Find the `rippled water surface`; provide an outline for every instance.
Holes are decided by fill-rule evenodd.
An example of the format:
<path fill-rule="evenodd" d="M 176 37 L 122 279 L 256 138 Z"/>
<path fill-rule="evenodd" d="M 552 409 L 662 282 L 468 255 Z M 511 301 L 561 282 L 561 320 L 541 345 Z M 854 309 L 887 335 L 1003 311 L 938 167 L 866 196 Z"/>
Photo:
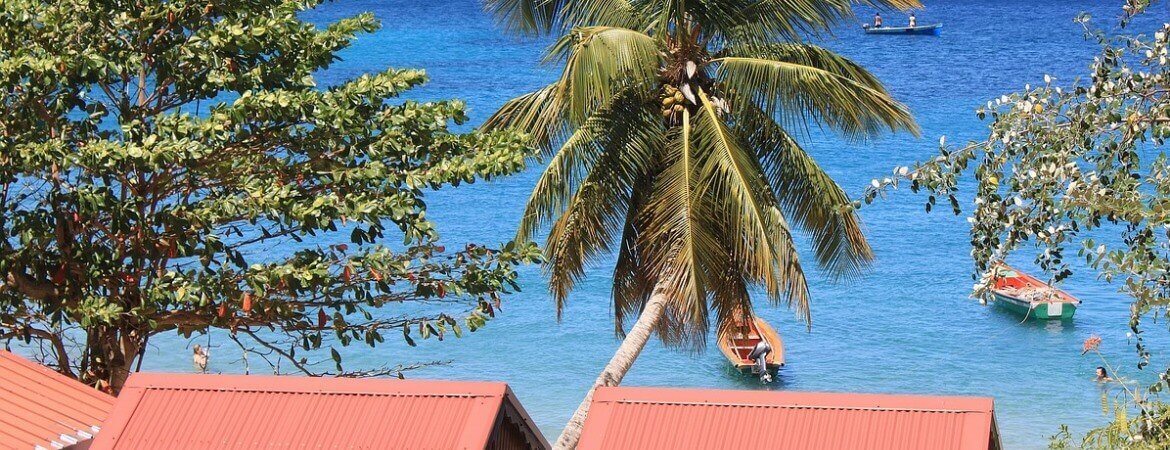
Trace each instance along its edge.
<path fill-rule="evenodd" d="M 697 353 L 674 352 L 652 341 L 624 383 L 631 385 L 694 386 L 718 388 L 961 394 L 995 397 L 1000 428 L 1008 448 L 1041 448 L 1062 423 L 1080 431 L 1104 423 L 1100 390 L 1090 379 L 1098 360 L 1080 356 L 1081 342 L 1092 333 L 1104 337 L 1103 350 L 1131 377 L 1139 378 L 1127 338 L 1127 302 L 1111 286 L 1082 275 L 1071 280 L 1067 288 L 1086 301 L 1072 323 L 1019 323 L 1019 318 L 970 300 L 970 264 L 966 221 L 948 214 L 924 214 L 921 198 L 904 192 L 861 213 L 878 260 L 864 278 L 842 286 L 813 275 L 813 325 L 810 331 L 784 308 L 762 307 L 759 312 L 783 333 L 788 363 L 778 382 L 769 386 L 732 374 L 716 347 Z M 928 2 L 919 23 L 944 22 L 941 37 L 864 36 L 856 26 L 843 26 L 822 42 L 872 69 L 913 112 L 925 132 L 921 139 L 900 135 L 854 145 L 813 132 L 804 142 L 817 159 L 851 194 L 858 195 L 871 178 L 888 173 L 894 166 L 932 155 L 942 134 L 954 141 L 979 138 L 987 126 L 974 117 L 973 110 L 985 101 L 1053 74 L 1061 84 L 1084 72 L 1095 50 L 1071 19 L 1086 9 L 1105 23 L 1119 11 L 1120 1 L 1051 1 L 957 0 Z M 502 315 L 483 330 L 456 341 L 424 342 L 417 349 L 391 342 L 374 350 L 359 347 L 346 350 L 351 365 L 451 359 L 451 365 L 412 373 L 417 377 L 508 381 L 545 434 L 554 438 L 616 346 L 609 307 L 610 264 L 603 260 L 579 285 L 559 324 L 538 267 L 523 269 L 522 292 L 507 299 Z M 549 83 L 556 71 L 537 64 L 545 42 L 507 36 L 496 28 L 474 0 L 416 1 L 340 1 L 325 5 L 307 17 L 320 23 L 370 10 L 384 23 L 382 31 L 361 37 L 323 77 L 329 83 L 388 67 L 426 68 L 433 81 L 411 95 L 422 99 L 459 98 L 467 101 L 474 126 L 507 99 Z M 506 241 L 513 233 L 523 204 L 541 168 L 535 166 L 521 175 L 432 194 L 429 210 L 448 243 Z M 190 371 L 189 353 L 175 351 L 183 342 L 160 342 L 153 350 L 145 369 Z M 904 16 L 886 13 L 887 26 L 904 22 Z M 1164 5 L 1154 14 L 1160 21 L 1170 17 Z M 240 371 L 219 360 L 218 371 Z M 1165 339 L 1155 339 L 1155 350 L 1166 350 Z"/>

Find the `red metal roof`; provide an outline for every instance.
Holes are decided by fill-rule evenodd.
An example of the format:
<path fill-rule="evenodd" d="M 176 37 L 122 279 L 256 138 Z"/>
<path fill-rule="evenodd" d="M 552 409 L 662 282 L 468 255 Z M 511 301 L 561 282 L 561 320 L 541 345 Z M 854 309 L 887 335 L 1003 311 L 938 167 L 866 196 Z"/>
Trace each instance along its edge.
<path fill-rule="evenodd" d="M 447 449 L 484 448 L 506 404 L 515 409 L 538 446 L 549 447 L 505 383 L 370 379 L 324 378 L 292 376 L 216 375 L 133 373 L 119 396 L 117 405 L 90 448 L 94 450 L 115 449 L 278 449 L 439 448 Z"/>
<path fill-rule="evenodd" d="M 915 450 L 983 450 L 1000 448 L 994 417 L 993 402 L 990 398 L 744 391 L 653 388 L 608 387 L 596 390 L 577 450 L 617 449 L 780 448 L 798 450 L 847 449 L 851 450 L 882 449 Z"/>
<path fill-rule="evenodd" d="M 4 350 L 0 350 L 0 429 L 0 449 L 16 448 L 25 450 L 39 447 L 47 449 L 58 448 L 89 439 L 98 431 L 98 427 L 107 417 L 114 404 L 114 398 L 39 364 Z"/>

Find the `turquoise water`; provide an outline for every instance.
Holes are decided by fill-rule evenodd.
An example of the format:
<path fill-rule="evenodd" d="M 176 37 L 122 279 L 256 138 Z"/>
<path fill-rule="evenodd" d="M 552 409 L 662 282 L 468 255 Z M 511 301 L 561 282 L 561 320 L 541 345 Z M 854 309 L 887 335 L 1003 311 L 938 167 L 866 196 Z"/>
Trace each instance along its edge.
<path fill-rule="evenodd" d="M 1112 287 L 1082 275 L 1069 281 L 1068 289 L 1086 301 L 1073 322 L 1020 325 L 1019 318 L 969 300 L 970 266 L 966 221 L 948 214 L 923 214 L 922 198 L 902 192 L 861 212 L 878 261 L 862 279 L 842 286 L 813 275 L 813 326 L 810 332 L 786 309 L 762 307 L 759 312 L 784 335 L 788 364 L 772 386 L 732 374 L 715 347 L 696 353 L 673 352 L 652 341 L 637 362 L 624 384 L 721 388 L 957 394 L 995 397 L 1000 429 L 1008 448 L 1042 448 L 1062 423 L 1082 431 L 1107 421 L 1101 410 L 1101 392 L 1091 378 L 1097 359 L 1080 356 L 1081 342 L 1091 334 L 1103 336 L 1103 350 L 1127 377 L 1139 378 L 1127 337 L 1128 304 Z M 972 113 L 979 104 L 1051 74 L 1064 84 L 1083 71 L 1094 51 L 1071 18 L 1086 9 L 1105 21 L 1119 10 L 1120 1 L 1050 1 L 966 0 L 930 2 L 919 23 L 944 22 L 941 37 L 867 37 L 854 27 L 843 27 L 822 42 L 870 68 L 913 110 L 925 133 L 921 139 L 898 135 L 863 144 L 847 144 L 814 131 L 804 142 L 819 161 L 851 194 L 859 194 L 871 178 L 884 175 L 897 165 L 932 155 L 942 134 L 953 142 L 980 137 L 985 127 Z M 345 351 L 351 367 L 449 359 L 452 364 L 410 373 L 415 377 L 508 381 L 546 436 L 555 437 L 619 342 L 613 336 L 609 301 L 610 263 L 603 260 L 583 279 L 559 324 L 538 267 L 523 269 L 522 292 L 507 299 L 500 317 L 483 330 L 458 340 L 423 342 L 417 349 L 391 342 L 374 350 L 356 346 Z M 328 4 L 307 17 L 321 22 L 372 10 L 385 26 L 378 33 L 361 37 L 322 78 L 328 83 L 390 66 L 426 68 L 434 80 L 412 96 L 425 99 L 457 97 L 468 101 L 473 124 L 478 124 L 507 99 L 543 85 L 553 78 L 555 69 L 536 65 L 545 42 L 504 36 L 473 0 L 421 1 L 344 1 Z M 541 168 L 534 167 L 519 176 L 438 193 L 430 197 L 430 211 L 448 243 L 505 241 L 513 234 L 523 203 Z M 158 338 L 143 369 L 189 371 L 191 363 L 183 342 Z M 212 366 L 216 371 L 239 372 L 228 345 L 218 343 Z M 894 26 L 905 19 L 888 12 L 885 23 Z M 1155 351 L 1167 349 L 1164 339 L 1155 339 Z M 1165 5 L 1154 14 L 1166 18 Z M 1154 324 L 1155 335 L 1166 331 Z"/>

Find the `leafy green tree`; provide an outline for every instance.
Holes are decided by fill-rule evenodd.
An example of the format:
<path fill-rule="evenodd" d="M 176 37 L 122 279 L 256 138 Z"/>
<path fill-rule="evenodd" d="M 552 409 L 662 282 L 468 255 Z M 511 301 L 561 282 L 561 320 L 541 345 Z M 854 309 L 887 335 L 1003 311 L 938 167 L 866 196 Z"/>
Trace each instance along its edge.
<path fill-rule="evenodd" d="M 424 191 L 517 172 L 529 153 L 521 135 L 505 132 L 453 134 L 446 127 L 465 121 L 463 103 L 395 101 L 395 97 L 427 80 L 420 70 L 391 70 L 368 74 L 328 88 L 318 88 L 313 74 L 328 67 L 359 33 L 372 32 L 379 25 L 369 13 L 347 18 L 320 28 L 297 17 L 319 2 L 279 0 L 63 1 L 13 0 L 0 3 L 0 195 L 4 202 L 0 216 L 0 337 L 42 344 L 58 371 L 116 393 L 139 360 L 151 335 L 176 332 L 184 336 L 221 329 L 304 373 L 348 374 L 335 347 L 361 341 L 374 346 L 390 331 L 413 343 L 412 327 L 425 336 L 474 330 L 492 315 L 499 295 L 514 286 L 514 264 L 535 257 L 535 247 L 508 245 L 498 250 L 473 245 L 448 253 L 437 241 L 438 233 L 425 214 Z M 440 301 L 468 303 L 461 318 L 409 304 Z M 323 369 L 307 356 L 323 346 L 331 348 L 334 362 Z M 388 230 L 401 245 L 381 246 Z M 396 373 L 391 368 L 362 373 Z"/>
<path fill-rule="evenodd" d="M 1138 371 L 1148 368 L 1153 354 L 1145 339 L 1146 322 L 1166 318 L 1170 304 L 1170 158 L 1165 150 L 1170 131 L 1170 24 L 1160 24 L 1152 35 L 1132 34 L 1127 26 L 1151 5 L 1147 0 L 1127 0 L 1119 33 L 1095 30 L 1086 15 L 1077 18 L 1101 48 L 1082 80 L 1064 87 L 1050 77 L 1017 93 L 1003 96 L 978 109 L 978 117 L 991 120 L 988 139 L 955 147 L 940 143 L 941 153 L 931 160 L 895 169 L 893 175 L 873 182 L 863 200 L 868 202 L 907 182 L 911 191 L 928 193 L 927 211 L 940 199 L 946 199 L 956 214 L 962 213 L 959 189 L 974 189 L 973 208 L 970 213 L 972 253 L 975 264 L 976 294 L 986 295 L 991 265 L 1019 251 L 1030 252 L 1054 284 L 1074 274 L 1073 259 L 1081 259 L 1099 279 L 1115 283 L 1132 301 L 1129 325 L 1135 337 Z M 1159 397 L 1170 385 L 1170 368 L 1166 368 L 1144 389 L 1126 387 L 1122 403 L 1104 402 L 1117 416 L 1111 425 L 1090 431 L 1076 444 L 1066 427 L 1057 435 L 1052 448 L 1159 449 L 1170 447 L 1170 407 Z M 1086 341 L 1084 352 L 1096 354 L 1099 336 Z"/>
<path fill-rule="evenodd" d="M 852 17 L 852 1 L 709 0 L 688 2 L 669 0 L 599 0 L 578 2 L 538 0 L 487 0 L 487 7 L 508 29 L 525 34 L 559 34 L 545 61 L 564 65 L 560 77 L 550 85 L 506 103 L 485 125 L 490 129 L 517 128 L 531 133 L 549 161 L 530 198 L 517 237 L 523 241 L 547 226 L 546 267 L 559 314 L 587 264 L 602 253 L 617 251 L 612 298 L 616 332 L 626 338 L 593 386 L 618 385 L 653 332 L 668 345 L 702 347 L 712 320 L 722 333 L 740 316 L 751 316 L 750 287 L 761 287 L 772 302 L 789 304 L 803 320 L 810 321 L 806 277 L 792 237 L 792 224 L 809 232 L 818 265 L 837 277 L 856 273 L 873 257 L 846 195 L 799 145 L 791 132 L 813 122 L 852 138 L 865 138 L 887 130 L 918 130 L 905 107 L 893 100 L 874 76 L 854 63 L 823 48 L 803 43 L 800 39 Z M 593 387 L 556 443 L 560 449 L 575 446 L 592 396 Z M 903 8 L 919 6 L 915 0 L 879 0 L 862 3 Z M 626 320 L 638 317 L 626 334 Z"/>

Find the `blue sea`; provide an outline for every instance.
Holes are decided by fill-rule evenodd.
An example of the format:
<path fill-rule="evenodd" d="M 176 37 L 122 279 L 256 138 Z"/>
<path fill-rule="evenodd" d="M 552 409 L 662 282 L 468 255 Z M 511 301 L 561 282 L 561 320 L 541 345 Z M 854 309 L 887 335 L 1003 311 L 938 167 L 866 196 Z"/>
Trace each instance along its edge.
<path fill-rule="evenodd" d="M 623 384 L 757 390 L 841 391 L 991 396 L 995 399 L 999 426 L 1007 449 L 1043 448 L 1063 423 L 1079 433 L 1107 422 L 1101 399 L 1119 392 L 1102 389 L 1091 379 L 1099 358 L 1081 355 L 1081 343 L 1093 333 L 1103 337 L 1102 351 L 1122 376 L 1147 381 L 1154 374 L 1138 372 L 1128 332 L 1128 302 L 1116 288 L 1081 271 L 1065 287 L 1085 302 L 1072 322 L 1031 323 L 968 298 L 972 284 L 967 222 L 945 211 L 925 214 L 922 196 L 901 192 L 862 210 L 861 216 L 878 259 L 861 279 L 840 285 L 817 273 L 811 277 L 813 323 L 810 331 L 789 310 L 760 303 L 759 312 L 783 334 L 788 364 L 772 385 L 734 374 L 714 345 L 701 352 L 679 352 L 652 340 Z M 820 163 L 851 195 L 859 195 L 872 178 L 888 175 L 894 167 L 935 155 L 940 135 L 955 143 L 984 136 L 987 124 L 976 119 L 974 109 L 999 95 L 1043 82 L 1046 73 L 1065 86 L 1084 73 L 1096 50 L 1072 19 L 1085 10 L 1102 26 L 1111 25 L 1120 12 L 1121 1 L 1017 0 L 928 0 L 918 23 L 944 23 L 940 37 L 865 36 L 857 24 L 844 24 L 817 41 L 863 64 L 879 76 L 898 99 L 908 105 L 923 128 L 922 138 L 892 134 L 871 142 L 847 143 L 813 128 L 803 142 Z M 410 377 L 507 381 L 549 440 L 554 439 L 619 343 L 614 336 L 609 296 L 611 261 L 602 259 L 587 273 L 558 322 L 540 267 L 525 267 L 520 278 L 523 291 L 506 298 L 501 315 L 478 332 L 442 342 L 431 340 L 412 348 L 391 339 L 375 349 L 357 346 L 344 351 L 349 367 L 443 360 L 451 363 L 408 373 Z M 551 82 L 557 68 L 538 64 L 548 40 L 511 37 L 496 26 L 477 0 L 340 0 L 305 15 L 320 24 L 369 10 L 384 24 L 379 32 L 361 36 L 321 78 L 324 85 L 389 67 L 426 69 L 433 81 L 409 96 L 425 100 L 457 98 L 467 101 L 471 120 L 464 130 L 481 122 L 506 100 Z M 525 200 L 542 168 L 538 162 L 520 175 L 428 194 L 429 211 L 447 244 L 504 242 L 513 235 Z M 144 370 L 190 371 L 190 355 L 178 338 L 154 340 Z M 241 372 L 229 344 L 214 344 L 213 371 Z M 1167 339 L 1154 338 L 1154 371 L 1166 364 Z M 904 23 L 905 16 L 890 11 L 883 15 L 888 26 Z M 1145 20 L 1167 20 L 1167 7 L 1162 5 Z M 1151 335 L 1166 335 L 1165 324 L 1151 324 Z M 1021 254 L 1017 261 L 1027 268 L 1030 258 Z M 861 9 L 858 16 L 868 19 L 873 11 Z"/>

